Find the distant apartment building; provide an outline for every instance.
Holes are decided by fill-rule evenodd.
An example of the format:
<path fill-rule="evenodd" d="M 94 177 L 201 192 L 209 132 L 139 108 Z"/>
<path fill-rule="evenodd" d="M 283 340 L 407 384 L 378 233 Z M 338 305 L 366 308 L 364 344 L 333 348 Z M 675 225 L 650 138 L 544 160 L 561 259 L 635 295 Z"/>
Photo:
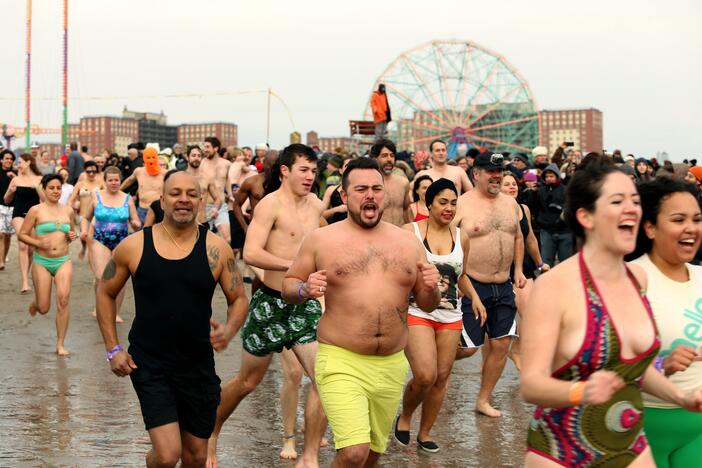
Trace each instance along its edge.
<path fill-rule="evenodd" d="M 213 136 L 218 138 L 224 147 L 238 145 L 238 129 L 237 124 L 218 122 L 216 123 L 183 124 L 178 126 L 178 143 L 185 145 L 202 145 L 207 137 Z"/>
<path fill-rule="evenodd" d="M 603 120 L 601 111 L 593 108 L 583 108 L 581 109 L 544 110 L 539 112 L 539 128 L 540 144 L 547 147 L 550 155 L 564 142 L 573 142 L 573 147 L 585 153 L 592 151 L 603 151 Z"/>
<path fill-rule="evenodd" d="M 54 161 L 61 157 L 64 152 L 64 146 L 60 143 L 40 143 L 40 152 L 49 151 L 49 158 Z"/>
<path fill-rule="evenodd" d="M 349 137 L 319 137 L 317 146 L 319 147 L 322 152 L 329 153 L 350 153 L 351 151 L 352 139 Z"/>
<path fill-rule="evenodd" d="M 87 146 L 89 154 L 93 155 L 98 154 L 104 149 L 108 149 L 121 155 L 126 155 L 128 145 L 139 140 L 139 126 L 137 120 L 130 118 L 107 116 L 82 117 L 79 124 L 70 124 L 68 130 L 69 142 L 78 142 L 80 146 Z"/>
<path fill-rule="evenodd" d="M 178 140 L 178 126 L 167 126 L 167 118 L 162 110 L 160 114 L 148 112 L 141 112 L 131 111 L 125 106 L 123 110 L 123 118 L 132 119 L 138 121 L 139 141 L 146 143 L 158 143 L 161 148 L 172 147 Z"/>

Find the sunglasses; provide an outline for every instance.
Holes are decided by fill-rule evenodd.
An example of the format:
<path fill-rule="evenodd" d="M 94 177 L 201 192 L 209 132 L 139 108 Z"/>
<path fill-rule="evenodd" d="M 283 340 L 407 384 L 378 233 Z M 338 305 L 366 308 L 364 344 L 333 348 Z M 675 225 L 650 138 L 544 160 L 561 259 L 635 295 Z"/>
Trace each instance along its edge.
<path fill-rule="evenodd" d="M 86 171 L 85 170 L 86 174 L 91 175 L 98 173 L 95 171 Z"/>

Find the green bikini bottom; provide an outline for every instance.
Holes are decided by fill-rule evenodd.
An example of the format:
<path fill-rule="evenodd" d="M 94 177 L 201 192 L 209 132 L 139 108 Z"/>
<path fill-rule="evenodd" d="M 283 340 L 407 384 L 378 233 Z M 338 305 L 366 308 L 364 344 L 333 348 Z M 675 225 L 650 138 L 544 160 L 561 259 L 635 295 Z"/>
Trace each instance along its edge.
<path fill-rule="evenodd" d="M 45 257 L 34 252 L 32 256 L 33 262 L 44 267 L 53 277 L 60 267 L 67 261 L 69 261 L 70 257 L 69 255 L 58 257 L 53 258 L 49 257 Z"/>

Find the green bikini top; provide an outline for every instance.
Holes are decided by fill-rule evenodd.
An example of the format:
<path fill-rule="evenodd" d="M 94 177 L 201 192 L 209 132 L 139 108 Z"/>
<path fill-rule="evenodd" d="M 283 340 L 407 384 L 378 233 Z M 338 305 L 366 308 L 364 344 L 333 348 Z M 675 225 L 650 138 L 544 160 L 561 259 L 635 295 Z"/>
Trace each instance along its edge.
<path fill-rule="evenodd" d="M 43 235 L 48 234 L 59 230 L 67 234 L 70 230 L 70 223 L 47 222 L 36 224 L 35 228 L 37 235 Z"/>

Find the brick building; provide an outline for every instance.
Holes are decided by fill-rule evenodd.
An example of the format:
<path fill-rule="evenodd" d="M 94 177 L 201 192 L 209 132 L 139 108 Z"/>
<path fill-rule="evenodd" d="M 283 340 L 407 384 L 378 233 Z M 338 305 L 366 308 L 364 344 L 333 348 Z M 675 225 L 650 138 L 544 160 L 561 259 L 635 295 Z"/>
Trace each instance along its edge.
<path fill-rule="evenodd" d="M 318 146 L 322 152 L 329 153 L 337 153 L 335 154 L 343 153 L 347 154 L 351 152 L 352 139 L 349 137 L 320 137 L 318 140 Z"/>
<path fill-rule="evenodd" d="M 61 157 L 64 152 L 64 146 L 60 143 L 40 143 L 40 153 L 48 150 L 50 159 L 54 161 Z"/>
<path fill-rule="evenodd" d="M 223 147 L 232 146 L 238 146 L 238 128 L 236 124 L 230 123 L 217 122 L 216 123 L 183 124 L 178 127 L 178 143 L 185 145 L 202 145 L 206 137 L 215 136 L 221 141 Z"/>
<path fill-rule="evenodd" d="M 69 142 L 78 142 L 80 146 L 88 146 L 88 152 L 92 155 L 99 154 L 102 150 L 106 148 L 121 155 L 126 155 L 128 145 L 139 140 L 139 128 L 136 119 L 107 116 L 82 117 L 79 124 L 70 124 L 68 130 Z"/>
<path fill-rule="evenodd" d="M 583 108 L 581 109 L 544 110 L 539 112 L 539 136 L 540 144 L 546 147 L 551 155 L 562 142 L 570 141 L 574 143 L 574 148 L 581 150 L 584 154 L 591 151 L 603 151 L 603 120 L 601 111 L 593 108 Z"/>

